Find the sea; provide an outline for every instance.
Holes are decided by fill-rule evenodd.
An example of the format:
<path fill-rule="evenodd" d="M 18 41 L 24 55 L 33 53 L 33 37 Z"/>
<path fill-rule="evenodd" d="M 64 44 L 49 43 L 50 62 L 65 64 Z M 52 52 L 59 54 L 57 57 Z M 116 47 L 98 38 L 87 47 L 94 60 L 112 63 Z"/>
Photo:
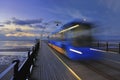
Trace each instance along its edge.
<path fill-rule="evenodd" d="M 35 41 L 33 40 L 24 40 L 26 41 L 22 40 L 17 41 L 13 40 L 15 41 L 0 41 L 0 69 L 2 69 L 2 70 L 0 70 L 1 73 L 2 71 L 4 67 L 5 69 L 5 67 L 10 65 L 11 63 L 12 65 L 12 61 L 15 60 L 19 59 L 21 63 L 22 62 L 27 58 L 28 52 L 28 51 L 32 49 L 32 48 L 35 44 Z"/>

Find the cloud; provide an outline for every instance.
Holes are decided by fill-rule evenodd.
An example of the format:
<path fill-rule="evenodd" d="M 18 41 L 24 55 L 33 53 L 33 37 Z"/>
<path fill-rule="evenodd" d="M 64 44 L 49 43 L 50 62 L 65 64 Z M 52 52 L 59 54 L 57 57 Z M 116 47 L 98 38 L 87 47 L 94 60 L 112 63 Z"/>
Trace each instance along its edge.
<path fill-rule="evenodd" d="M 13 18 L 13 19 L 5 21 L 1 23 L 2 25 L 3 23 L 4 27 L 0 27 L 0 34 L 2 34 L 6 37 L 17 37 L 15 38 L 19 37 L 23 38 L 21 37 L 40 37 L 41 35 L 42 34 L 48 32 L 50 32 L 50 30 L 48 26 L 51 26 L 40 22 L 42 22 L 42 19 L 31 19 L 23 20 L 15 18 Z M 52 30 L 56 28 L 51 28 Z"/>
<path fill-rule="evenodd" d="M 23 32 L 21 28 L 16 28 L 16 32 Z"/>
<path fill-rule="evenodd" d="M 14 32 L 29 32 L 37 30 L 36 29 L 36 28 L 28 26 L 29 25 L 22 25 L 24 26 L 19 25 L 11 24 L 9 25 L 5 25 L 4 27 L 0 27 L 0 34 L 3 33 L 4 34 Z"/>
<path fill-rule="evenodd" d="M 22 20 L 15 18 L 13 18 L 12 21 L 13 24 L 20 25 L 27 25 L 40 23 L 42 22 L 42 19 L 36 19 L 26 20 Z"/>
<path fill-rule="evenodd" d="M 13 22 L 11 21 L 7 21 L 3 22 L 3 24 L 11 24 Z"/>
<path fill-rule="evenodd" d="M 12 40 L 19 39 L 29 39 L 40 38 L 40 36 L 45 36 L 45 37 L 49 35 L 47 34 L 51 34 L 49 33 L 51 28 L 51 33 L 55 28 L 52 27 L 52 28 L 48 26 L 52 26 L 50 24 L 48 25 L 43 23 L 42 20 L 43 19 L 28 19 L 24 20 L 15 18 L 12 18 L 12 19 L 1 22 L 0 23 L 1 27 L 0 25 L 0 38 L 4 40 L 8 40 L 11 39 L 9 40 L 14 39 Z M 3 27 L 1 26 L 4 25 Z"/>
<path fill-rule="evenodd" d="M 0 25 L 0 27 L 4 27 L 4 25 Z"/>
<path fill-rule="evenodd" d="M 43 29 L 46 27 L 42 25 L 33 25 L 33 27 L 35 27 Z"/>
<path fill-rule="evenodd" d="M 42 22 L 42 19 L 28 19 L 24 20 L 15 18 L 10 19 L 12 20 L 8 20 L 4 22 L 1 23 L 5 24 L 9 24 L 8 25 L 10 24 L 21 25 L 27 25 L 38 24 Z"/>
<path fill-rule="evenodd" d="M 29 32 L 30 33 L 26 32 L 17 32 L 15 33 L 9 33 L 4 35 L 7 37 L 33 37 L 40 36 L 40 34 L 31 33 Z"/>

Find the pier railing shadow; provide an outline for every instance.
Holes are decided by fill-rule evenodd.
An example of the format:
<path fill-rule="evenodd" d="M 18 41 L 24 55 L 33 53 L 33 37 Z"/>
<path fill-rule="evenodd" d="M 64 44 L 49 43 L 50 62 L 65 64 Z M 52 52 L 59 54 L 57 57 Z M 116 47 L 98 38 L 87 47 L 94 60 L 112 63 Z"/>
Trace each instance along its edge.
<path fill-rule="evenodd" d="M 29 50 L 28 53 L 28 58 L 26 58 L 26 59 L 19 68 L 19 64 L 20 60 L 14 60 L 10 66 L 0 74 L 0 80 L 25 80 L 29 80 L 32 69 L 34 65 L 34 63 L 36 59 L 36 57 L 38 53 L 39 49 L 40 41 L 37 41 L 35 45 L 30 52 Z M 8 75 L 7 75 L 10 71 L 12 74 L 12 76 Z M 8 77 L 12 77 L 9 79 L 8 78 Z"/>

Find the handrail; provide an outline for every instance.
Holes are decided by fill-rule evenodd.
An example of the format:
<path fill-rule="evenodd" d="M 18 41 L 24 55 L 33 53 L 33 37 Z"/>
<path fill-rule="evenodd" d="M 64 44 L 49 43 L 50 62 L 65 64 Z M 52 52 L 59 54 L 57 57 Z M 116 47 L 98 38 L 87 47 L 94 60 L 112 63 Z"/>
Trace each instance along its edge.
<path fill-rule="evenodd" d="M 15 60 L 10 66 L 1 73 L 0 74 L 0 79 L 2 79 L 5 75 L 6 74 L 16 65 L 19 63 Z"/>
<path fill-rule="evenodd" d="M 30 54 L 30 50 L 28 53 L 28 57 L 20 67 L 19 66 L 18 73 L 15 73 L 15 74 L 12 80 L 24 80 L 29 79 L 31 71 L 34 65 L 34 61 L 38 52 L 40 43 L 38 42 L 34 45 L 36 46 L 32 48 L 32 52 Z"/>
<path fill-rule="evenodd" d="M 28 58 L 26 59 L 25 60 L 20 67 L 18 66 L 20 61 L 18 60 L 14 60 L 10 66 L 0 74 L 0 80 L 13 68 L 14 68 L 14 72 L 13 77 L 9 80 L 25 80 L 29 78 L 31 72 L 34 65 L 34 61 L 36 58 L 39 48 L 40 43 L 38 40 L 35 45 L 32 49 L 32 51 L 28 51 Z"/>
<path fill-rule="evenodd" d="M 92 46 L 94 47 L 102 50 L 103 49 L 106 51 L 111 51 L 115 52 L 120 53 L 120 42 L 112 43 L 114 42 L 109 42 L 105 41 L 105 42 L 98 41 L 98 42 L 93 43 L 96 44 Z"/>
<path fill-rule="evenodd" d="M 23 67 L 25 63 L 28 59 L 29 57 L 32 53 L 32 52 L 29 53 L 28 51 L 28 58 L 26 58 L 19 68 L 18 71 Z"/>

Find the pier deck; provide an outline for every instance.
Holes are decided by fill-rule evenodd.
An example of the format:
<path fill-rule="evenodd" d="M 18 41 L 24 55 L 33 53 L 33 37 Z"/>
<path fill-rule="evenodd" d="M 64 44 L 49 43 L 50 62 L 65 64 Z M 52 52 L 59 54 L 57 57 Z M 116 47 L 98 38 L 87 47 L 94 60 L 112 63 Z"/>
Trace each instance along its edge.
<path fill-rule="evenodd" d="M 78 80 L 76 76 L 73 75 L 70 71 L 70 69 L 65 66 L 64 63 L 61 62 L 55 55 L 51 50 L 46 43 L 42 42 L 41 43 L 41 47 L 38 54 L 37 59 L 35 63 L 35 68 L 34 66 L 33 71 L 31 76 L 31 80 Z"/>

